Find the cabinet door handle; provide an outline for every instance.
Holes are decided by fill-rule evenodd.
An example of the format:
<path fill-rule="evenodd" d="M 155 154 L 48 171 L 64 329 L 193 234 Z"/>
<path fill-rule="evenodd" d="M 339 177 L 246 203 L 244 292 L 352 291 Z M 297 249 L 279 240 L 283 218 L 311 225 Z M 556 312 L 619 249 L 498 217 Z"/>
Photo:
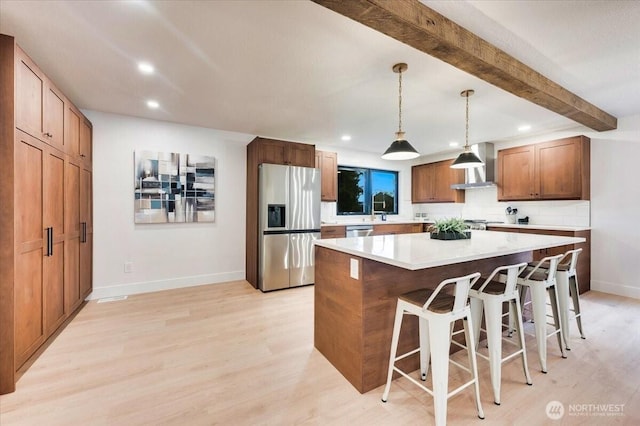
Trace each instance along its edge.
<path fill-rule="evenodd" d="M 85 157 L 85 154 L 80 154 L 80 157 L 83 158 Z"/>
<path fill-rule="evenodd" d="M 51 133 L 47 132 L 44 134 L 46 137 L 52 137 L 53 135 Z"/>
<path fill-rule="evenodd" d="M 85 222 L 81 222 L 81 243 L 86 243 L 87 241 L 86 233 L 87 223 Z"/>
<path fill-rule="evenodd" d="M 49 257 L 53 256 L 53 227 L 47 227 L 46 230 L 47 241 L 46 244 L 46 256 Z"/>

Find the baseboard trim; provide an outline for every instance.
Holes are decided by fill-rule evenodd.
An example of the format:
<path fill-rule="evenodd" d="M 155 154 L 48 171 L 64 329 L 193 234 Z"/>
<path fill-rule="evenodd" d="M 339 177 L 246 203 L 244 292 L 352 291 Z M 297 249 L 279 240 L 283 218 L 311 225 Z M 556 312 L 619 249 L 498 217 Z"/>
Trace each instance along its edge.
<path fill-rule="evenodd" d="M 232 281 L 245 280 L 245 271 L 239 271 L 214 274 L 210 274 L 176 278 L 172 279 L 120 284 L 108 284 L 95 287 L 86 300 L 93 300 L 111 297 L 127 296 L 132 295 L 159 291 L 219 283 Z"/>
<path fill-rule="evenodd" d="M 640 299 L 640 288 L 626 285 L 595 280 L 591 279 L 591 289 L 597 291 L 631 298 Z"/>

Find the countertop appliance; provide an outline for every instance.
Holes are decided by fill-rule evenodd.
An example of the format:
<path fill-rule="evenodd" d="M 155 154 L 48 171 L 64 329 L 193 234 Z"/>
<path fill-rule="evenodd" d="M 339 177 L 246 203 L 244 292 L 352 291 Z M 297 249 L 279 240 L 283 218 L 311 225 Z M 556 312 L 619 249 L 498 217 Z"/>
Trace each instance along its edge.
<path fill-rule="evenodd" d="M 260 164 L 259 169 L 259 260 L 258 283 L 260 289 L 264 292 L 314 283 L 314 240 L 320 238 L 321 175 L 319 169 L 303 167 L 269 164 Z"/>
<path fill-rule="evenodd" d="M 373 232 L 373 225 L 368 224 L 364 225 L 350 225 L 346 226 L 346 237 L 357 237 L 370 236 Z"/>

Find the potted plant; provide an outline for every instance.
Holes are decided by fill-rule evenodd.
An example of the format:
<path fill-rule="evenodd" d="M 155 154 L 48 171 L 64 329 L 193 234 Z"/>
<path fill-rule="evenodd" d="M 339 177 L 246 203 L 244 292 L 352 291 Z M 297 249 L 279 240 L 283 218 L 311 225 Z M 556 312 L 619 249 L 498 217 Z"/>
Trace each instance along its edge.
<path fill-rule="evenodd" d="M 430 238 L 435 239 L 446 240 L 467 239 L 471 238 L 471 232 L 468 230 L 469 226 L 460 218 L 445 218 L 447 219 L 436 220 L 429 228 Z"/>

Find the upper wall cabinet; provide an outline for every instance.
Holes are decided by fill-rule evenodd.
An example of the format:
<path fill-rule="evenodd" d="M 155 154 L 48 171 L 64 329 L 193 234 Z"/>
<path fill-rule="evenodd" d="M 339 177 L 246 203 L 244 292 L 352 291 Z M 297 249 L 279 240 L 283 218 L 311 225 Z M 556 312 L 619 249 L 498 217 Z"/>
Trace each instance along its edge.
<path fill-rule="evenodd" d="M 266 163 L 290 165 L 308 167 L 315 167 L 315 145 L 304 144 L 256 137 L 251 143 L 256 149 L 258 164 Z"/>
<path fill-rule="evenodd" d="M 464 191 L 451 189 L 451 184 L 464 183 L 464 170 L 460 169 L 453 169 L 449 167 L 454 160 L 446 160 L 438 162 L 418 165 L 412 167 L 412 203 L 463 203 L 465 195 Z"/>
<path fill-rule="evenodd" d="M 584 136 L 578 136 L 537 144 L 511 148 L 498 151 L 498 201 L 527 200 L 548 200 L 577 199 L 588 200 L 590 196 L 590 140 Z"/>
<path fill-rule="evenodd" d="M 36 138 L 61 150 L 64 148 L 64 133 L 65 97 L 18 46 L 16 52 L 15 70 L 16 80 L 16 98 L 15 119 L 16 127 Z"/>
<path fill-rule="evenodd" d="M 321 169 L 321 176 L 322 180 L 321 185 L 321 201 L 337 201 L 337 153 L 317 150 L 315 153 L 315 167 Z"/>

